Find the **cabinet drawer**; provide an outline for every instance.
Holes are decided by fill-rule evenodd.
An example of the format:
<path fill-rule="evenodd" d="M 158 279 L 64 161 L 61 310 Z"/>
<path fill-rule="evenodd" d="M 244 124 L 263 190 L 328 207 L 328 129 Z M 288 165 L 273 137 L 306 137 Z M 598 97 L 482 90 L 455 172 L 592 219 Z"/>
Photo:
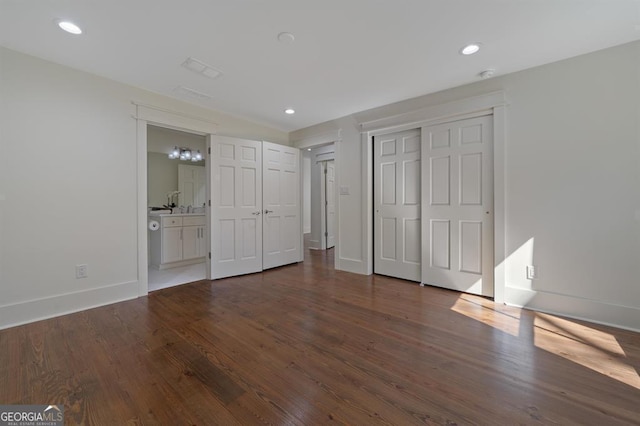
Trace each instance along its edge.
<path fill-rule="evenodd" d="M 205 216 L 203 215 L 201 216 L 185 216 L 181 219 L 183 219 L 183 225 L 186 226 L 195 226 L 204 225 L 205 223 Z"/>
<path fill-rule="evenodd" d="M 162 227 L 171 227 L 182 226 L 183 222 L 182 217 L 162 217 Z"/>

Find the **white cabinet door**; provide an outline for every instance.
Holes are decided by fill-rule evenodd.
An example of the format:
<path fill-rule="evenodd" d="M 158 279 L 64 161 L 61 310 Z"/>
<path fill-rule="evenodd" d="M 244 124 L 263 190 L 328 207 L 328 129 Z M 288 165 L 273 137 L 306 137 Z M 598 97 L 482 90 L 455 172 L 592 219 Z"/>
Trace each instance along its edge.
<path fill-rule="evenodd" d="M 263 142 L 264 181 L 263 204 L 263 224 L 264 228 L 263 243 L 263 267 L 266 269 L 297 262 L 301 260 L 301 223 L 300 194 L 299 149 L 267 142 Z"/>
<path fill-rule="evenodd" d="M 206 228 L 203 226 L 199 226 L 198 229 L 197 250 L 197 257 L 205 257 L 206 255 Z"/>
<path fill-rule="evenodd" d="M 422 236 L 425 250 L 422 261 L 422 282 L 428 284 L 460 291 L 493 297 L 493 141 L 492 116 L 485 116 L 422 128 L 423 148 L 423 196 L 424 200 Z"/>
<path fill-rule="evenodd" d="M 182 228 L 183 260 L 187 260 L 195 258 L 202 257 L 199 253 L 200 233 L 200 226 L 186 226 Z"/>
<path fill-rule="evenodd" d="M 421 140 L 419 129 L 374 137 L 374 203 L 375 211 L 374 226 L 374 272 L 414 281 L 420 281 L 421 265 L 421 226 L 420 207 L 421 199 L 420 186 L 421 182 L 420 151 Z"/>
<path fill-rule="evenodd" d="M 164 227 L 161 232 L 162 232 L 162 263 L 166 263 L 179 261 L 183 259 L 182 227 Z"/>
<path fill-rule="evenodd" d="M 210 230 L 211 248 L 211 275 L 213 279 L 262 271 L 262 155 L 261 142 L 214 135 L 211 141 L 211 226 Z"/>

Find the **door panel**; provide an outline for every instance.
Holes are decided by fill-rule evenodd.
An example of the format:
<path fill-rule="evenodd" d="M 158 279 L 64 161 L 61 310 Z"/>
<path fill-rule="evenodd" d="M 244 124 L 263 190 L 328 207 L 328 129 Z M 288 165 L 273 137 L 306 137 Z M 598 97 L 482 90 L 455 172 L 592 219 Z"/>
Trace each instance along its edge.
<path fill-rule="evenodd" d="M 213 136 L 211 143 L 211 223 L 211 275 L 213 279 L 262 271 L 262 155 L 261 142 L 220 136 Z"/>
<path fill-rule="evenodd" d="M 263 197 L 264 255 L 263 264 L 265 269 L 297 262 L 301 260 L 302 251 L 300 246 L 301 234 L 300 186 L 299 160 L 299 150 L 297 149 L 267 142 L 263 142 L 264 174 L 264 190 Z"/>
<path fill-rule="evenodd" d="M 335 204 L 335 161 L 326 161 L 326 183 L 325 187 L 326 193 L 326 215 L 327 249 L 334 247 L 336 238 L 335 234 L 336 228 L 335 224 L 336 219 L 335 212 L 336 211 Z"/>
<path fill-rule="evenodd" d="M 423 199 L 430 201 L 424 204 L 422 215 L 423 224 L 429 223 L 422 230 L 425 251 L 422 258 L 422 282 L 428 284 L 486 296 L 493 296 L 493 141 L 492 116 L 485 116 L 422 128 Z"/>
<path fill-rule="evenodd" d="M 374 201 L 375 205 L 374 236 L 374 272 L 414 281 L 420 281 L 421 261 L 422 257 L 420 240 L 421 232 L 421 142 L 419 129 L 374 138 Z"/>

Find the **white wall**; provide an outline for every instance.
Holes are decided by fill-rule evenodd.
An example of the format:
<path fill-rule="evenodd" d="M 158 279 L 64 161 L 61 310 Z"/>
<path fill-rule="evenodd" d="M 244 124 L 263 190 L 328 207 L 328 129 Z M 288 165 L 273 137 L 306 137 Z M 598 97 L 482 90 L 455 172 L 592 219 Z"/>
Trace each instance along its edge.
<path fill-rule="evenodd" d="M 505 189 L 506 301 L 510 303 L 640 330 L 640 149 L 640 41 L 629 44 L 367 111 L 292 133 L 291 140 L 300 141 L 339 129 L 342 135 L 337 147 L 339 186 L 349 185 L 350 195 L 340 195 L 339 214 L 340 218 L 338 263 L 342 269 L 367 273 L 368 249 L 363 242 L 364 229 L 360 226 L 368 214 L 367 205 L 365 150 L 358 123 L 374 120 L 500 90 L 505 92 L 508 98 L 504 171 Z M 539 279 L 532 281 L 525 279 L 525 266 L 532 263 L 539 267 Z"/>
<path fill-rule="evenodd" d="M 311 165 L 310 152 L 306 150 L 303 150 L 303 159 L 302 163 L 303 177 L 303 233 L 311 233 Z"/>
<path fill-rule="evenodd" d="M 0 47 L 0 328 L 135 297 L 138 293 L 137 248 L 137 175 L 135 106 L 130 102 L 136 101 L 212 121 L 218 124 L 219 134 L 288 144 L 288 135 L 279 131 L 128 86 Z M 88 264 L 88 279 L 75 279 L 75 267 L 79 264 Z M 15 160 L 20 158 L 29 158 L 28 164 Z"/>

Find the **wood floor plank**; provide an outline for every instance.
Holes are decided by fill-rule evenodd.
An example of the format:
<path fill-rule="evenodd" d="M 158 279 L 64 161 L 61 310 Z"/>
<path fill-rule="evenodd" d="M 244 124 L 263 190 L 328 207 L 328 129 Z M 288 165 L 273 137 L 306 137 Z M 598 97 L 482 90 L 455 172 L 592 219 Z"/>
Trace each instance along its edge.
<path fill-rule="evenodd" d="M 640 334 L 495 304 L 490 299 L 433 288 L 421 288 L 413 283 L 380 276 L 363 276 L 333 270 L 331 251 L 305 251 L 305 262 L 251 275 L 213 281 L 202 281 L 155 292 L 146 297 L 0 331 L 0 404 L 64 403 L 66 424 L 107 425 L 196 425 L 435 424 L 549 424 L 640 425 Z"/>

